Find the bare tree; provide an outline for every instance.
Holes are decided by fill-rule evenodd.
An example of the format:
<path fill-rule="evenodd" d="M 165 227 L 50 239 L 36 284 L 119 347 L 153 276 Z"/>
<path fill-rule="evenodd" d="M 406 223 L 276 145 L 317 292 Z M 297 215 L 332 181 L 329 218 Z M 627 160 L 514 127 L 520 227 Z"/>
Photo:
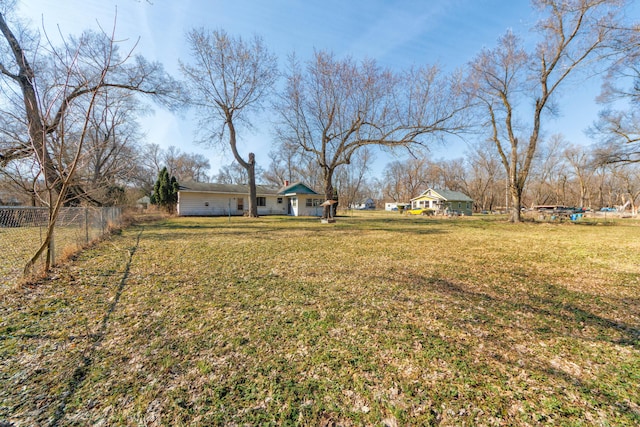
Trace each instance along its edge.
<path fill-rule="evenodd" d="M 143 58 L 129 53 L 121 54 L 118 47 L 108 34 L 86 31 L 79 37 L 70 37 L 60 49 L 50 45 L 47 52 L 42 46 L 29 50 L 23 49 L 21 42 L 10 29 L 4 16 L 0 13 L 0 27 L 11 56 L 1 58 L 0 73 L 6 94 L 12 94 L 2 116 L 13 117 L 18 125 L 21 137 L 0 142 L 0 165 L 5 166 L 11 161 L 30 156 L 36 157 L 41 166 L 44 181 L 59 193 L 63 179 L 61 175 L 65 161 L 74 157 L 65 155 L 63 147 L 69 147 L 72 133 L 82 133 L 84 115 L 72 116 L 73 106 L 89 102 L 93 93 L 111 91 L 115 100 L 117 91 L 135 92 L 148 95 L 162 102 L 177 105 L 178 84 L 166 74 L 159 63 L 150 63 Z M 78 197 L 78 187 L 75 192 L 68 194 L 65 203 Z M 31 64 L 30 57 L 38 61 L 37 74 Z M 105 57 L 111 61 L 109 69 L 104 69 Z M 59 130 L 63 125 L 69 134 L 63 136 Z"/>
<path fill-rule="evenodd" d="M 258 217 L 257 207 L 255 157 L 254 153 L 249 153 L 246 159 L 241 156 L 238 149 L 237 127 L 240 122 L 249 124 L 249 113 L 261 107 L 263 102 L 278 76 L 276 58 L 266 48 L 261 38 L 256 36 L 249 42 L 245 42 L 241 37 L 233 38 L 223 31 L 208 31 L 201 29 L 191 31 L 187 38 L 191 51 L 193 64 L 181 63 L 182 72 L 187 79 L 193 94 L 193 103 L 200 118 L 200 128 L 204 135 L 204 140 L 208 145 L 212 141 L 223 142 L 225 136 L 237 163 L 247 170 L 249 193 L 249 216 Z"/>
<path fill-rule="evenodd" d="M 615 168 L 615 172 L 614 173 L 620 184 L 620 192 L 623 209 L 629 207 L 633 215 L 637 215 L 638 211 L 638 203 L 640 200 L 640 165 L 634 163 L 632 164 L 621 165 Z"/>
<path fill-rule="evenodd" d="M 305 69 L 292 56 L 286 86 L 275 107 L 279 115 L 278 135 L 281 141 L 299 146 L 301 150 L 312 156 L 323 173 L 323 191 L 327 199 L 334 199 L 333 177 L 338 167 L 349 164 L 355 152 L 365 146 L 374 145 L 388 148 L 405 147 L 425 143 L 429 137 L 459 131 L 462 127 L 458 113 L 466 106 L 456 89 L 457 82 L 443 78 L 437 67 L 413 69 L 399 75 L 381 68 L 372 59 L 357 63 L 351 59 L 337 60 L 333 54 L 321 51 L 316 53 Z M 322 214 L 326 217 L 329 211 L 327 206 Z"/>
<path fill-rule="evenodd" d="M 162 168 L 163 164 L 163 151 L 159 144 L 151 143 L 150 144 L 146 144 L 142 151 L 143 155 L 144 162 L 147 167 L 154 172 L 154 177 L 158 175 Z"/>
<path fill-rule="evenodd" d="M 637 109 L 640 105 L 640 25 L 637 21 L 617 28 L 616 35 L 611 44 L 613 61 L 604 79 L 601 93 L 598 100 L 608 106 L 600 114 L 598 119 L 590 129 L 593 137 L 602 145 L 597 153 L 599 161 L 611 163 L 627 163 L 640 162 L 640 113 Z"/>
<path fill-rule="evenodd" d="M 170 176 L 175 176 L 178 168 L 179 157 L 182 155 L 181 150 L 177 147 L 172 145 L 162 152 L 162 158 L 164 165 L 167 169 Z"/>
<path fill-rule="evenodd" d="M 584 207 L 591 206 L 591 182 L 595 170 L 593 157 L 591 151 L 579 146 L 573 145 L 569 145 L 563 152 L 564 157 L 571 167 L 573 171 L 573 175 L 577 180 L 579 188 L 579 206 Z"/>
<path fill-rule="evenodd" d="M 166 167 L 170 176 L 175 176 L 178 182 L 206 182 L 210 179 L 207 174 L 210 168 L 210 162 L 204 155 L 196 153 L 187 153 L 183 152 L 178 148 L 174 146 L 170 146 L 167 150 L 160 150 L 159 156 Z"/>
<path fill-rule="evenodd" d="M 597 162 L 594 174 L 595 195 L 598 207 L 613 206 L 615 198 L 612 190 L 614 186 L 612 185 L 613 165 L 604 163 L 605 164 Z"/>
<path fill-rule="evenodd" d="M 300 165 L 305 163 L 304 153 L 300 153 L 297 145 L 284 141 L 279 144 L 277 148 L 269 153 L 271 161 L 268 168 L 264 171 L 263 180 L 276 185 L 281 185 L 286 181 L 293 182 L 301 179 L 305 175 L 300 173 Z"/>
<path fill-rule="evenodd" d="M 598 119 L 589 130 L 592 138 L 596 139 L 600 143 L 596 154 L 598 161 L 606 163 L 636 163 L 640 162 L 640 112 L 633 109 L 640 105 L 637 101 L 629 104 L 629 110 L 620 110 L 606 109 L 600 112 Z"/>
<path fill-rule="evenodd" d="M 564 197 L 567 178 L 567 171 L 565 167 L 563 155 L 563 149 L 568 144 L 563 135 L 559 134 L 554 134 L 550 138 L 541 141 L 535 154 L 531 167 L 527 184 L 526 194 L 523 193 L 523 204 L 526 204 L 524 199 L 528 199 L 530 206 L 553 203 L 558 204 L 565 204 Z"/>
<path fill-rule="evenodd" d="M 281 142 L 276 149 L 272 150 L 269 154 L 271 161 L 267 169 L 263 171 L 261 175 L 263 182 L 278 186 L 282 185 L 287 182 L 291 183 L 301 181 L 314 190 L 320 190 L 323 186 L 322 170 L 317 166 L 317 162 L 313 157 L 301 150 L 296 145 L 284 142 Z"/>
<path fill-rule="evenodd" d="M 312 189 L 319 191 L 323 188 L 323 177 L 322 170 L 318 168 L 317 161 L 308 155 L 301 155 L 297 157 L 297 162 L 293 170 L 295 179 L 288 181 L 302 181 Z"/>
<path fill-rule="evenodd" d="M 138 198 L 142 195 L 149 196 L 153 191 L 154 185 L 159 173 L 164 165 L 162 157 L 164 151 L 158 144 L 150 143 L 139 147 L 134 154 L 133 165 L 128 178 L 131 186 L 138 190 Z"/>
<path fill-rule="evenodd" d="M 382 186 L 382 191 L 385 197 L 397 202 L 407 202 L 412 198 L 416 197 L 429 186 L 430 182 L 428 181 L 429 169 L 430 164 L 423 155 L 418 157 L 412 157 L 404 161 L 395 161 L 387 165 L 383 175 L 384 183 Z"/>
<path fill-rule="evenodd" d="M 380 190 L 383 195 L 383 198 L 391 200 L 395 202 L 404 202 L 411 199 L 410 193 L 406 191 L 402 177 L 403 165 L 401 161 L 395 161 L 386 165 L 383 176 L 379 183 Z"/>
<path fill-rule="evenodd" d="M 287 158 L 281 151 L 272 151 L 268 154 L 271 160 L 267 169 L 262 173 L 262 180 L 265 182 L 276 186 L 281 185 L 287 181 L 293 181 L 293 162 L 291 158 Z"/>
<path fill-rule="evenodd" d="M 39 205 L 39 200 L 43 195 L 38 194 L 39 188 L 40 171 L 38 163 L 32 157 L 14 160 L 4 167 L 0 168 L 0 176 L 5 187 L 22 194 L 26 196 L 28 201 L 29 205 L 34 207 Z"/>
<path fill-rule="evenodd" d="M 432 162 L 430 168 L 436 173 L 439 188 L 462 192 L 468 194 L 468 185 L 466 165 L 463 158 L 458 158 L 454 159 L 442 159 L 436 162 Z"/>
<path fill-rule="evenodd" d="M 491 133 L 490 137 L 496 146 L 507 175 L 512 204 L 511 221 L 519 222 L 522 195 L 538 145 L 545 112 L 552 112 L 553 98 L 567 79 L 598 56 L 610 38 L 619 0 L 534 0 L 533 5 L 545 15 L 535 28 L 541 38 L 534 51 L 530 53 L 525 50 L 520 40 L 511 31 L 499 39 L 497 47 L 493 49 L 485 49 L 470 63 L 471 75 L 470 82 Z M 525 126 L 519 126 L 521 119 Z"/>
<path fill-rule="evenodd" d="M 217 183 L 226 184 L 235 184 L 246 185 L 248 182 L 248 177 L 247 170 L 237 163 L 233 162 L 232 164 L 226 165 L 221 166 L 217 174 L 213 176 L 213 181 Z"/>
<path fill-rule="evenodd" d="M 78 203 L 82 201 L 98 205 L 115 205 L 121 203 L 126 186 L 135 181 L 135 174 L 142 135 L 137 120 L 142 108 L 141 103 L 125 91 L 117 89 L 99 93 L 91 110 L 87 132 L 72 189 L 76 190 L 73 202 Z M 76 130 L 68 129 L 67 138 L 80 139 Z M 54 147 L 56 153 L 62 147 Z"/>
<path fill-rule="evenodd" d="M 467 155 L 465 160 L 468 164 L 469 175 L 467 188 L 468 194 L 474 201 L 476 207 L 480 210 L 492 211 L 500 202 L 504 200 L 505 178 L 495 146 L 489 141 L 482 141 L 477 143 Z"/>
<path fill-rule="evenodd" d="M 179 182 L 184 181 L 203 182 L 207 182 L 209 179 L 207 172 L 210 168 L 210 162 L 204 155 L 197 153 L 185 153 L 179 158 L 178 167 L 175 175 Z"/>
<path fill-rule="evenodd" d="M 366 184 L 366 177 L 374 160 L 374 156 L 369 147 L 364 147 L 354 154 L 352 161 L 349 165 L 343 165 L 337 172 L 336 180 L 339 196 L 339 200 L 341 200 L 346 207 L 351 207 L 359 200 L 363 198 L 362 190 Z"/>
<path fill-rule="evenodd" d="M 169 101 L 178 84 L 163 72 L 161 65 L 148 62 L 141 57 L 133 57 L 130 52 L 123 55 L 119 53 L 113 34 L 85 32 L 78 38 L 69 38 L 60 49 L 49 44 L 47 52 L 43 49 L 27 51 L 9 27 L 4 14 L 0 12 L 0 28 L 8 55 L 0 58 L 0 74 L 4 88 L 2 94 L 16 94 L 1 106 L 9 108 L 3 112 L 16 118 L 26 138 L 2 141 L 0 159 L 3 167 L 12 162 L 29 157 L 33 158 L 38 168 L 37 175 L 43 178 L 35 181 L 44 183 L 47 199 L 42 201 L 49 207 L 49 224 L 47 234 L 41 246 L 25 268 L 26 273 L 48 248 L 60 208 L 80 192 L 74 190 L 76 174 L 90 130 L 91 118 L 99 96 L 110 90 L 118 89 L 164 97 Z M 50 252 L 47 251 L 45 270 L 51 265 Z M 35 58 L 38 68 L 32 67 L 30 58 Z"/>

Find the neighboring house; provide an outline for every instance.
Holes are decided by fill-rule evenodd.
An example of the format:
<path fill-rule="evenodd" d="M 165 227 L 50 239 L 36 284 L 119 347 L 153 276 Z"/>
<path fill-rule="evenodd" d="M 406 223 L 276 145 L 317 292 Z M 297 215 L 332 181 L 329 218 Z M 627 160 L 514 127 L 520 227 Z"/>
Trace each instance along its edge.
<path fill-rule="evenodd" d="M 436 214 L 451 214 L 472 215 L 473 205 L 473 200 L 468 196 L 460 192 L 448 190 L 438 190 L 430 188 L 417 197 L 410 200 L 412 209 L 433 209 Z"/>
<path fill-rule="evenodd" d="M 350 207 L 351 209 L 370 210 L 374 210 L 376 207 L 375 201 L 371 198 L 367 198 L 365 199 L 360 201 L 356 203 L 353 203 Z"/>
<path fill-rule="evenodd" d="M 200 183 L 188 183 L 179 186 L 177 212 L 179 216 L 206 216 L 241 215 L 248 211 L 248 185 Z M 288 215 L 299 216 L 314 215 L 323 210 L 317 207 L 323 200 L 318 194 L 300 182 L 279 188 L 274 186 L 256 185 L 258 215 Z"/>
<path fill-rule="evenodd" d="M 409 208 L 411 206 L 410 203 L 398 202 L 388 202 L 386 203 L 385 204 L 385 210 L 388 211 L 396 211 L 400 209 L 400 208 L 404 210 L 405 209 Z"/>
<path fill-rule="evenodd" d="M 136 207 L 140 210 L 145 210 L 149 207 L 150 201 L 150 197 L 148 196 L 143 196 L 136 201 Z"/>
<path fill-rule="evenodd" d="M 15 206 L 26 205 L 26 200 L 20 200 L 25 199 L 24 195 L 19 195 L 14 191 L 8 190 L 4 190 L 0 189 L 0 206 Z"/>

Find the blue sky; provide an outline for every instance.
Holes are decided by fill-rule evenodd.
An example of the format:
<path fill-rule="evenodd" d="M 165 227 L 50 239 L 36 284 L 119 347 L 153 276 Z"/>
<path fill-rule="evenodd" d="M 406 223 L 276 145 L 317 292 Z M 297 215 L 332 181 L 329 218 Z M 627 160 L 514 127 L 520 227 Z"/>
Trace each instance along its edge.
<path fill-rule="evenodd" d="M 537 19 L 527 0 L 321 0 L 153 0 L 149 3 L 144 0 L 19 0 L 21 15 L 40 28 L 42 24 L 53 38 L 60 31 L 64 34 L 76 34 L 86 28 L 97 28 L 98 23 L 110 31 L 117 13 L 116 33 L 118 38 L 133 41 L 140 40 L 135 52 L 164 64 L 167 70 L 178 77 L 178 58 L 188 60 L 185 42 L 185 32 L 195 27 L 222 29 L 233 35 L 245 37 L 260 35 L 283 65 L 288 54 L 294 51 L 301 60 L 310 57 L 315 49 L 332 51 L 337 55 L 376 59 L 380 65 L 395 68 L 437 63 L 448 69 L 462 67 L 484 47 L 492 47 L 500 35 L 511 29 L 525 39 L 531 36 L 529 29 Z M 595 118 L 600 107 L 593 102 L 600 84 L 594 79 L 567 87 L 560 103 L 560 116 L 545 126 L 545 135 L 561 132 L 571 143 L 586 144 L 591 143 L 583 132 Z M 165 148 L 173 144 L 184 151 L 202 153 L 209 157 L 214 174 L 221 165 L 232 163 L 232 154 L 193 144 L 193 128 L 188 113 L 182 118 L 157 108 L 155 114 L 142 122 L 148 142 L 158 143 Z M 257 127 L 252 133 L 241 135 L 241 153 L 254 151 L 260 165 L 266 168 L 273 138 L 269 121 L 256 119 Z M 433 145 L 432 156 L 437 158 L 462 156 L 466 148 L 463 142 L 452 142 L 450 146 Z M 396 158 L 380 154 L 376 163 L 377 170 Z"/>

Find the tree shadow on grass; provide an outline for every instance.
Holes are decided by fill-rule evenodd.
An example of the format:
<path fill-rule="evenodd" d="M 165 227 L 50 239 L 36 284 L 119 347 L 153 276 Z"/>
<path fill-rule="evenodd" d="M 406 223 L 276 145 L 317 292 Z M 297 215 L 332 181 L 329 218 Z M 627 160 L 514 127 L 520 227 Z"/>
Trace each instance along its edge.
<path fill-rule="evenodd" d="M 579 293 L 570 291 L 560 286 L 548 284 L 542 287 L 543 295 L 528 295 L 531 303 L 515 302 L 514 305 L 521 310 L 553 317 L 565 324 L 577 329 L 581 329 L 585 327 L 591 327 L 602 331 L 595 340 L 610 342 L 614 344 L 629 346 L 640 351 L 640 328 L 636 325 L 632 325 L 609 319 L 594 313 L 580 306 L 580 301 L 588 297 Z M 617 339 L 611 338 L 618 335 Z"/>
<path fill-rule="evenodd" d="M 209 224 L 203 223 L 193 223 L 177 221 L 159 223 L 147 228 L 144 239 L 164 240 L 171 239 L 192 239 L 200 233 L 204 235 L 209 232 L 213 235 L 228 236 L 243 236 L 250 235 L 258 238 L 271 235 L 275 233 L 284 233 L 301 232 L 314 235 L 340 235 L 351 232 L 383 232 L 395 234 L 422 235 L 442 234 L 447 232 L 441 226 L 441 222 L 433 220 L 417 221 L 405 221 L 405 224 L 399 224 L 397 219 L 371 219 L 363 220 L 359 218 L 339 220 L 334 224 L 321 224 L 319 218 L 298 218 L 282 220 L 270 218 L 266 220 L 258 219 L 254 222 L 247 218 L 240 218 L 230 222 L 213 221 Z"/>
<path fill-rule="evenodd" d="M 549 284 L 541 286 L 540 294 L 511 294 L 503 297 L 468 288 L 464 285 L 438 278 L 423 277 L 409 285 L 412 292 L 434 292 L 460 305 L 465 312 L 474 313 L 474 307 L 485 307 L 478 319 L 461 318 L 452 322 L 453 328 L 465 328 L 466 324 L 484 329 L 488 333 L 481 339 L 486 343 L 490 343 L 494 349 L 503 349 L 510 341 L 510 330 L 524 330 L 527 336 L 535 336 L 544 342 L 546 338 L 562 337 L 594 343 L 601 342 L 628 347 L 635 351 L 640 350 L 640 330 L 639 326 L 608 319 L 581 306 L 581 300 L 586 307 L 591 296 L 568 290 L 561 286 Z M 578 360 L 576 372 L 571 372 L 572 362 L 569 356 L 558 353 L 558 363 L 532 352 L 513 357 L 498 350 L 492 355 L 497 362 L 516 371 L 526 370 L 531 377 L 555 378 L 562 384 L 567 384 L 587 399 L 593 399 L 613 411 L 635 421 L 640 421 L 640 407 L 633 403 L 633 395 L 627 397 L 628 390 L 634 389 L 620 384 L 627 384 L 626 376 L 630 374 L 632 380 L 637 372 L 627 373 L 623 367 L 612 366 L 619 378 L 612 383 L 602 379 L 586 379 L 579 373 L 585 366 L 582 360 Z M 565 402 L 557 409 L 559 416 L 575 416 L 569 404 Z M 510 312 L 514 315 L 518 313 L 529 314 L 524 322 L 508 323 Z M 523 347 L 528 347 L 530 343 L 522 342 Z M 582 330 L 589 330 L 588 334 L 581 334 Z"/>
<path fill-rule="evenodd" d="M 482 292 L 472 290 L 447 280 L 431 278 L 422 278 L 419 282 L 421 286 L 442 293 L 453 296 L 471 305 L 481 302 L 489 302 L 493 307 L 506 313 L 510 311 L 518 311 L 556 320 L 567 327 L 563 330 L 576 330 L 588 327 L 596 328 L 603 332 L 598 335 L 597 340 L 620 345 L 626 345 L 640 351 L 640 328 L 636 325 L 632 325 L 609 319 L 594 313 L 580 306 L 580 301 L 591 298 L 591 296 L 568 290 L 560 286 L 549 284 L 538 287 L 542 294 L 515 294 L 498 297 Z M 611 338 L 619 335 L 619 339 Z M 563 331 L 553 331 L 557 334 Z"/>
<path fill-rule="evenodd" d="M 585 395 L 585 399 L 594 401 L 593 408 L 580 408 L 585 411 L 594 410 L 601 411 L 608 410 L 618 414 L 615 419 L 622 424 L 622 420 L 616 418 L 620 415 L 624 416 L 627 421 L 631 420 L 635 423 L 640 422 L 640 407 L 631 400 L 617 393 L 612 385 L 599 383 L 580 378 L 579 374 L 570 373 L 564 370 L 559 366 L 555 366 L 547 361 L 539 358 L 528 358 L 516 362 L 498 354 L 493 356 L 500 363 L 511 366 L 516 371 L 526 370 L 530 377 L 552 378 L 557 380 L 562 384 L 568 384 L 580 394 Z M 536 414 L 539 418 L 536 422 L 545 423 L 560 423 L 562 418 L 583 416 L 575 406 L 573 402 L 559 402 L 551 393 L 545 398 L 547 402 L 538 402 L 550 405 L 549 414 Z"/>
<path fill-rule="evenodd" d="M 94 362 L 94 354 L 106 336 L 108 325 L 112 315 L 116 308 L 123 293 L 129 274 L 133 258 L 139 246 L 140 240 L 143 230 L 142 228 L 137 236 L 135 245 L 129 251 L 129 257 L 125 266 L 124 272 L 119 284 L 114 298 L 103 317 L 97 333 L 91 335 L 93 341 L 87 350 L 85 350 L 79 365 L 74 371 L 67 385 L 67 390 L 63 393 L 62 400 L 58 406 L 49 424 L 52 427 L 58 426 L 65 414 L 66 407 L 85 380 Z"/>

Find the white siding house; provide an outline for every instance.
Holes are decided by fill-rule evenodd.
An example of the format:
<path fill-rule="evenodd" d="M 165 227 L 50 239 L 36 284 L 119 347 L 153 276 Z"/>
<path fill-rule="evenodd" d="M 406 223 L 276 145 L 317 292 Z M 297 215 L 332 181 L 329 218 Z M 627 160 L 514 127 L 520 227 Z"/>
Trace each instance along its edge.
<path fill-rule="evenodd" d="M 371 198 L 366 198 L 356 202 L 352 203 L 349 207 L 350 209 L 367 210 L 373 210 L 376 208 L 376 204 L 374 200 Z"/>
<path fill-rule="evenodd" d="M 179 186 L 177 212 L 179 216 L 213 216 L 242 215 L 248 211 L 248 185 L 242 185 L 200 183 L 189 183 Z M 257 185 L 258 215 L 291 215 L 295 216 L 308 215 L 315 215 L 314 202 L 320 196 L 300 182 L 280 188 L 273 186 Z M 311 198 L 311 210 L 308 206 L 308 198 Z"/>
<path fill-rule="evenodd" d="M 319 205 L 324 202 L 324 198 L 316 192 L 301 182 L 297 182 L 290 185 L 286 182 L 284 187 L 278 193 L 286 198 L 288 207 L 287 212 L 288 215 L 297 216 L 322 216 L 323 208 Z"/>
<path fill-rule="evenodd" d="M 388 211 L 397 211 L 401 205 L 402 209 L 406 209 L 410 208 L 411 204 L 410 203 L 392 202 L 389 202 L 385 203 L 385 210 Z"/>

